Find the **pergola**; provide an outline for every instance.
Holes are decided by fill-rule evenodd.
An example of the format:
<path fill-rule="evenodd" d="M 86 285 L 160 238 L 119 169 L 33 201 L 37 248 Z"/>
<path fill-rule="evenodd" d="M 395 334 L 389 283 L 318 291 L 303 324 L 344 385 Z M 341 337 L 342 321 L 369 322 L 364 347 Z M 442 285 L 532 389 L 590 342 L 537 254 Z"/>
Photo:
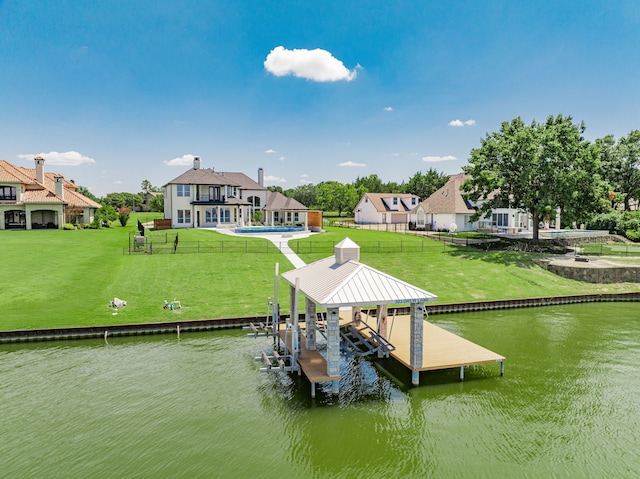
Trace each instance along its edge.
<path fill-rule="evenodd" d="M 316 319 L 318 310 L 326 309 L 326 332 L 327 342 L 326 375 L 333 378 L 333 393 L 337 395 L 339 386 L 340 334 L 340 309 L 350 309 L 350 319 L 358 321 L 363 307 L 377 306 L 378 332 L 381 336 L 386 337 L 386 320 L 388 305 L 410 304 L 410 366 L 412 373 L 412 384 L 419 385 L 419 371 L 422 366 L 423 350 L 423 330 L 425 311 L 424 303 L 436 299 L 435 295 L 359 262 L 360 247 L 347 237 L 335 246 L 335 255 L 294 270 L 281 274 L 290 285 L 291 316 L 296 318 L 298 292 L 305 295 L 306 350 L 316 350 Z"/>

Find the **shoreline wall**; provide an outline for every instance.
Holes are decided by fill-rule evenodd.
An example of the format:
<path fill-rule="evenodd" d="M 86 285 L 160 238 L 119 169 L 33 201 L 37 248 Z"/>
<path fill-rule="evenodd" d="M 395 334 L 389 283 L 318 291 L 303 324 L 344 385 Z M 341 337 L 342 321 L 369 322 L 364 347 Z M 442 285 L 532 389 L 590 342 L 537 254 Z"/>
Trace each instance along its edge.
<path fill-rule="evenodd" d="M 266 321 L 266 316 L 247 317 L 164 322 L 99 326 L 0 331 L 0 344 L 44 341 L 118 337 L 157 334 L 175 334 L 187 332 L 199 332 L 220 329 L 239 328 Z M 532 298 L 522 299 L 471 302 L 447 304 L 426 304 L 427 315 L 533 307 L 594 302 L 622 302 L 629 301 L 636 302 L 640 301 L 640 292 L 625 293 L 596 294 Z M 391 307 L 387 312 L 390 318 L 394 313 L 398 315 L 409 314 L 409 307 Z M 375 308 L 368 310 L 371 314 L 375 313 Z M 304 321 L 304 316 L 300 314 L 300 319 Z"/>

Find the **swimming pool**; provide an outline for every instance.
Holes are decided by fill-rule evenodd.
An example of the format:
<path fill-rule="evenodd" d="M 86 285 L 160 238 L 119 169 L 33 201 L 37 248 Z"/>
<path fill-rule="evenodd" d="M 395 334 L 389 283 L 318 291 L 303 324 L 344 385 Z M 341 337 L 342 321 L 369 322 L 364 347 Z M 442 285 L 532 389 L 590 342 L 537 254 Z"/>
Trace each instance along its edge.
<path fill-rule="evenodd" d="M 235 233 L 245 234 L 268 233 L 281 233 L 300 232 L 304 231 L 304 227 L 300 226 L 251 226 L 249 227 L 241 227 L 234 229 Z"/>

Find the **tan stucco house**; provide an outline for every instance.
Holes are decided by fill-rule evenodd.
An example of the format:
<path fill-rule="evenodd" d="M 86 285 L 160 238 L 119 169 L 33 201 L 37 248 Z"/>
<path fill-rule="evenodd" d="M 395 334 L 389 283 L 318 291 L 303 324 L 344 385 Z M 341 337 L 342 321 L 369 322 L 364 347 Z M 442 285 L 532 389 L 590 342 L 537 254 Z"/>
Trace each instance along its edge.
<path fill-rule="evenodd" d="M 65 223 L 73 220 L 81 224 L 88 224 L 92 222 L 96 211 L 101 205 L 77 192 L 77 186 L 59 174 L 44 171 L 45 158 L 35 157 L 35 168 L 28 168 L 17 166 L 5 160 L 0 160 L 0 229 L 61 229 Z"/>

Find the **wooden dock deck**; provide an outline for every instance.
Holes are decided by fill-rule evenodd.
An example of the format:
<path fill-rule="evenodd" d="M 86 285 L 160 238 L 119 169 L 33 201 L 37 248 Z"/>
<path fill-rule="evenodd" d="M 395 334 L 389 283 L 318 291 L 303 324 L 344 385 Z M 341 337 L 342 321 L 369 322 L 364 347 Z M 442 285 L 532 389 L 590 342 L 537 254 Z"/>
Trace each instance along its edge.
<path fill-rule="evenodd" d="M 306 350 L 306 339 L 303 334 L 299 336 L 300 344 L 300 356 L 296 359 L 302 370 L 302 371 L 311 383 L 317 383 L 329 381 L 339 380 L 341 376 L 327 376 L 327 364 L 325 359 L 318 350 Z M 286 335 L 286 330 L 280 330 L 279 333 L 280 338 L 290 352 L 291 350 L 291 334 Z"/>
<path fill-rule="evenodd" d="M 422 367 L 415 369 L 419 371 L 424 371 L 457 368 L 472 365 L 498 362 L 503 364 L 506 358 L 500 355 L 433 324 L 425 319 L 423 327 L 423 348 Z M 410 318 L 407 314 L 388 319 L 387 326 L 390 332 L 388 339 L 396 348 L 390 355 L 409 369 L 413 369 L 410 365 Z M 363 315 L 363 319 L 371 328 L 376 329 L 376 318 Z M 361 333 L 367 335 L 366 327 Z"/>

